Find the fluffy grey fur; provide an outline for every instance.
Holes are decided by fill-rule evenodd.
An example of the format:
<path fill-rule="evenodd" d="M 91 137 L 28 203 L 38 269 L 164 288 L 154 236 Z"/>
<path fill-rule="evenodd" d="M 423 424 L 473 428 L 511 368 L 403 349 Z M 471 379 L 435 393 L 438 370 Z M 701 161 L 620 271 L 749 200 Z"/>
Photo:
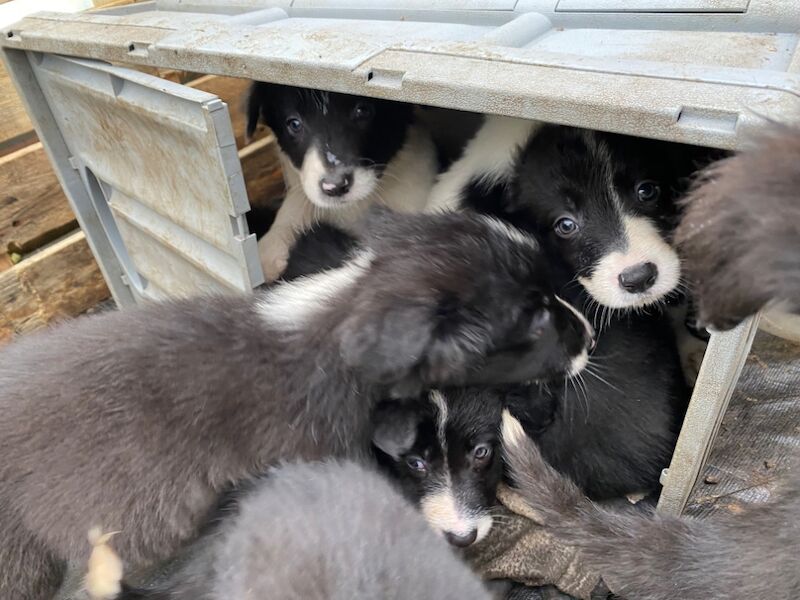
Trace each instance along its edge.
<path fill-rule="evenodd" d="M 686 212 L 675 237 L 685 257 L 685 270 L 699 297 L 699 320 L 720 329 L 728 329 L 772 301 L 785 303 L 789 310 L 800 311 L 800 180 L 800 127 L 774 124 L 752 146 L 733 157 L 720 161 L 705 171 L 688 197 Z"/>
<path fill-rule="evenodd" d="M 284 466 L 272 471 L 263 482 L 241 500 L 238 514 L 225 520 L 216 534 L 204 541 L 205 547 L 166 583 L 153 590 L 130 591 L 121 595 L 119 600 L 212 600 L 278 598 L 282 600 L 417 600 L 421 598 L 489 600 L 490 595 L 479 580 L 451 551 L 444 540 L 430 529 L 417 511 L 381 476 L 353 462 L 330 462 Z"/>
<path fill-rule="evenodd" d="M 0 599 L 41 600 L 49 598 L 60 581 L 66 560 L 86 561 L 86 533 L 92 526 L 121 531 L 113 542 L 129 569 L 170 558 L 195 535 L 207 518 L 221 490 L 282 460 L 356 455 L 369 444 L 369 414 L 375 400 L 388 394 L 407 394 L 430 386 L 501 382 L 562 374 L 587 345 L 585 327 L 552 295 L 542 257 L 532 240 L 482 217 L 459 215 L 428 217 L 381 214 L 370 225 L 369 254 L 336 270 L 277 286 L 256 297 L 222 297 L 177 301 L 81 319 L 17 341 L 0 352 Z M 540 327 L 543 310 L 548 316 L 546 327 Z"/>
<path fill-rule="evenodd" d="M 512 478 L 531 507 L 542 515 L 547 526 L 566 542 L 583 548 L 583 564 L 601 574 L 609 588 L 615 593 L 630 600 L 728 600 L 732 598 L 768 598 L 772 600 L 788 600 L 797 598 L 800 590 L 800 478 L 795 470 L 780 495 L 770 503 L 752 506 L 745 513 L 701 520 L 608 510 L 588 500 L 571 481 L 558 473 L 545 462 L 535 444 L 527 436 L 507 436 L 508 428 L 504 426 L 504 442 L 508 464 Z"/>

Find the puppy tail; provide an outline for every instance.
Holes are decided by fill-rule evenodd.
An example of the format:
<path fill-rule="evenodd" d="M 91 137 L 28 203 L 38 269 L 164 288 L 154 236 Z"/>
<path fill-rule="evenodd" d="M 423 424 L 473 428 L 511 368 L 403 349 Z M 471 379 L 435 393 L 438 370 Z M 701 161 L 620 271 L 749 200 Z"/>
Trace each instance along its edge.
<path fill-rule="evenodd" d="M 797 541 L 800 528 L 796 523 L 800 510 L 800 485 L 795 481 L 780 502 L 755 506 L 744 517 L 706 521 L 647 514 L 635 509 L 620 511 L 607 510 L 589 500 L 572 481 L 561 475 L 546 463 L 534 442 L 526 436 L 519 422 L 506 410 L 503 415 L 502 433 L 504 450 L 510 474 L 520 494 L 553 534 L 566 543 L 581 549 L 583 565 L 600 574 L 613 592 L 630 600 L 713 600 L 737 597 L 792 598 L 800 591 L 800 561 Z"/>
<path fill-rule="evenodd" d="M 90 530 L 88 535 L 89 541 L 93 548 L 88 563 L 88 569 L 84 582 L 85 589 L 92 600 L 116 600 L 122 591 L 123 564 L 120 558 L 113 550 L 109 544 L 110 539 L 118 532 L 103 533 L 99 527 L 95 527 Z"/>
<path fill-rule="evenodd" d="M 800 127 L 773 123 L 762 132 L 752 145 L 736 155 L 718 162 L 700 173 L 685 201 L 685 213 L 674 237 L 685 259 L 685 273 L 699 299 L 699 315 L 701 322 L 723 329 L 728 329 L 766 305 L 781 304 L 794 313 L 800 310 L 800 175 Z"/>

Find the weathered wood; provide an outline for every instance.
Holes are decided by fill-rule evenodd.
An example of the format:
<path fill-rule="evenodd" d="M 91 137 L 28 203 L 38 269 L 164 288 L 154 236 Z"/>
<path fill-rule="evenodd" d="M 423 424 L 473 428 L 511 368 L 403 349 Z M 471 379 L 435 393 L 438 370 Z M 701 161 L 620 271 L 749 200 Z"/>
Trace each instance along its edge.
<path fill-rule="evenodd" d="M 247 146 L 240 151 L 239 155 L 248 195 L 251 205 L 255 207 L 276 207 L 276 202 L 285 195 L 285 187 L 277 147 L 272 134 Z"/>
<path fill-rule="evenodd" d="M 36 135 L 22 103 L 2 61 L 0 61 L 0 116 L 0 156 L 36 140 Z"/>
<path fill-rule="evenodd" d="M 68 204 L 58 181 L 40 143 L 38 142 L 0 159 L 0 246 L 4 254 L 17 253 L 26 254 L 62 235 L 76 227 L 75 217 Z"/>
<path fill-rule="evenodd" d="M 4 308 L 0 314 L 0 343 L 9 341 L 14 335 L 29 332 L 59 320 L 77 315 L 109 297 L 109 292 L 82 232 L 75 232 L 41 250 L 10 269 L 0 274 L 0 304 Z"/>
<path fill-rule="evenodd" d="M 76 226 L 75 218 L 40 143 L 37 143 L 0 158 L 0 253 L 16 252 L 24 255 L 59 237 Z M 284 188 L 274 140 L 263 127 L 255 137 L 261 139 L 239 153 L 249 196 L 254 205 L 267 205 L 283 195 Z M 216 94 L 229 105 L 237 144 L 244 144 L 245 119 L 238 107 L 248 84 L 246 80 L 208 76 L 196 80 L 188 85 Z M 4 268 L 0 262 L 0 272 Z"/>

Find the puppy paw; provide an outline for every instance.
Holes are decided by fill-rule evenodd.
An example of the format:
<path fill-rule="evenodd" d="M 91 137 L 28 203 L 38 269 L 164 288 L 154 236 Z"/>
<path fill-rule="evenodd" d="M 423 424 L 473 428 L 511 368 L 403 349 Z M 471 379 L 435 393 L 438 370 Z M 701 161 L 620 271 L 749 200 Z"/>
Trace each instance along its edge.
<path fill-rule="evenodd" d="M 89 533 L 89 541 L 93 547 L 88 563 L 88 569 L 84 582 L 85 589 L 92 600 L 114 600 L 121 592 L 121 585 L 123 574 L 123 566 L 121 560 L 108 543 L 117 532 L 102 533 L 101 528 L 92 528 Z"/>
<path fill-rule="evenodd" d="M 272 282 L 278 279 L 282 275 L 286 268 L 288 263 L 288 251 L 283 243 L 273 243 L 267 242 L 262 244 L 260 241 L 259 246 L 259 256 L 264 276 L 266 282 Z"/>

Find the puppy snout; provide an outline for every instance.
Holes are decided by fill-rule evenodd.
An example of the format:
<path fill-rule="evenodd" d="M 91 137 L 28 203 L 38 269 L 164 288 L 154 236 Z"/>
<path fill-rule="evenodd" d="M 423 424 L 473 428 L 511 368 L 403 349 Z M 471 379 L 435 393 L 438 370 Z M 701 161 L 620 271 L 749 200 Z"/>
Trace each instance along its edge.
<path fill-rule="evenodd" d="M 478 532 L 477 527 L 465 534 L 459 534 L 449 531 L 445 532 L 445 537 L 450 544 L 461 548 L 469 546 L 476 541 Z"/>
<path fill-rule="evenodd" d="M 658 276 L 658 270 L 656 265 L 651 262 L 645 262 L 636 264 L 623 270 L 618 276 L 619 283 L 622 288 L 631 293 L 640 293 L 646 291 L 654 285 Z"/>
<path fill-rule="evenodd" d="M 336 171 L 331 173 L 327 173 L 321 177 L 319 182 L 322 192 L 328 196 L 335 197 L 341 196 L 347 193 L 351 188 L 353 180 L 353 173 L 349 171 L 345 172 L 341 171 Z"/>

